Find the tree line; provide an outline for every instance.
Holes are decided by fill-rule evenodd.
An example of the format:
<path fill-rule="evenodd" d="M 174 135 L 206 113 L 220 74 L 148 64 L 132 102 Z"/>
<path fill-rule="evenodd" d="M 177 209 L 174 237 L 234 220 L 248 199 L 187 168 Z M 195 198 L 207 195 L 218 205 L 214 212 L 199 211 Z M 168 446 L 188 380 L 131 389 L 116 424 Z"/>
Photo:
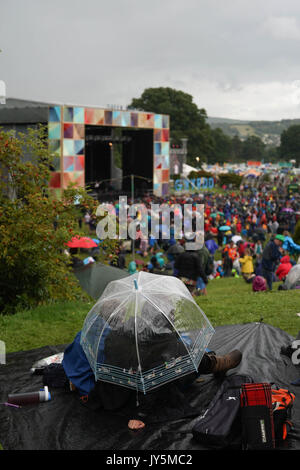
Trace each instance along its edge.
<path fill-rule="evenodd" d="M 187 93 L 167 87 L 147 88 L 139 98 L 133 98 L 128 108 L 135 109 L 161 114 L 168 114 L 170 118 L 170 137 L 173 145 L 180 145 L 182 138 L 188 138 L 188 148 L 187 163 L 193 166 L 197 165 L 199 161 L 211 164 L 228 162 L 237 163 L 249 160 L 272 162 L 296 160 L 298 167 L 300 163 L 300 124 L 292 125 L 281 133 L 281 141 L 279 146 L 266 145 L 259 136 L 248 136 L 244 141 L 237 135 L 232 136 L 225 134 L 221 128 L 212 128 L 207 121 L 207 114 L 205 108 L 199 108 L 193 101 L 193 97 Z"/>

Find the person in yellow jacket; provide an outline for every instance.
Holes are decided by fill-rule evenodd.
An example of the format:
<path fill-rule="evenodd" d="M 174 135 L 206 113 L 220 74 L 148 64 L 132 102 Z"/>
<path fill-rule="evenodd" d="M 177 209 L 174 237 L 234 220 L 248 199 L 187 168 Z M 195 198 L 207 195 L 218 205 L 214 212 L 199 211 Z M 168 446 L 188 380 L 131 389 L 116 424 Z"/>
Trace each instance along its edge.
<path fill-rule="evenodd" d="M 241 269 L 242 275 L 247 282 L 254 274 L 254 271 L 253 258 L 249 249 L 250 248 L 246 248 L 243 257 L 239 259 L 239 261 L 241 265 Z"/>

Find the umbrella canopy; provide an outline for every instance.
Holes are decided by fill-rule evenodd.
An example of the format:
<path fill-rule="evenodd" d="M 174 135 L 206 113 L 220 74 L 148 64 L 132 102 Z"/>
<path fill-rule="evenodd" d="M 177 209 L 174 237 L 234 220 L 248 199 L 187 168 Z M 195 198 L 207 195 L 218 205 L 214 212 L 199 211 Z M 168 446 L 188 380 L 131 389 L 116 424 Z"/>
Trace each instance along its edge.
<path fill-rule="evenodd" d="M 219 227 L 220 232 L 221 231 L 225 231 L 226 232 L 231 230 L 231 227 L 226 225 Z"/>
<path fill-rule="evenodd" d="M 87 248 L 85 249 L 97 247 L 98 245 L 95 241 L 88 237 L 83 237 L 75 236 L 77 237 L 73 237 L 68 243 L 67 241 L 67 246 L 70 248 Z"/>
<path fill-rule="evenodd" d="M 291 208 L 283 208 L 281 212 L 293 213 L 295 211 Z"/>
<path fill-rule="evenodd" d="M 128 277 L 128 272 L 119 268 L 99 263 L 91 263 L 86 266 L 76 269 L 74 273 L 80 284 L 83 290 L 84 290 L 96 301 L 101 296 L 109 282 L 123 278 Z"/>
<path fill-rule="evenodd" d="M 169 247 L 168 251 L 167 249 L 167 254 L 171 255 L 178 254 L 179 254 L 185 251 L 183 247 L 179 244 L 175 244 Z"/>
<path fill-rule="evenodd" d="M 242 240 L 242 237 L 238 235 L 236 235 L 232 237 L 231 240 L 235 243 L 236 243 L 241 240 Z"/>
<path fill-rule="evenodd" d="M 99 300 L 87 315 L 81 332 L 81 344 L 96 379 L 144 392 L 145 393 L 166 383 L 196 371 L 213 334 L 214 330 L 204 313 L 197 304 L 185 285 L 178 278 L 153 274 L 145 272 L 139 272 L 120 280 L 109 283 Z"/>

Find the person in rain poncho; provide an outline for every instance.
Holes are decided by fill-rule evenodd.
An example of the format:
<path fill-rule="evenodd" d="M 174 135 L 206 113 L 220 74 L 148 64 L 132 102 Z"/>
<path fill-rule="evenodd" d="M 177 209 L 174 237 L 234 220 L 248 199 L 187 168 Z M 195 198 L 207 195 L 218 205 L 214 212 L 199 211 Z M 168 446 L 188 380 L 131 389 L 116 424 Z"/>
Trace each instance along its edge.
<path fill-rule="evenodd" d="M 101 409 L 118 412 L 122 411 L 128 419 L 128 427 L 134 430 L 141 429 L 156 411 L 159 417 L 164 408 L 169 406 L 174 410 L 186 410 L 190 409 L 185 397 L 184 390 L 202 374 L 212 374 L 225 373 L 229 370 L 238 366 L 242 358 L 242 352 L 235 350 L 223 356 L 219 356 L 212 352 L 205 352 L 203 356 L 197 371 L 169 382 L 145 394 L 139 392 L 137 404 L 137 391 L 100 380 L 96 380 L 80 340 L 82 332 L 80 331 L 76 336 L 73 342 L 65 349 L 62 365 L 66 378 L 70 382 L 72 389 L 79 397 L 81 403 L 94 411 Z M 143 305 L 142 316 L 138 316 L 138 325 L 134 316 L 123 320 L 123 326 L 119 325 L 123 334 L 121 334 L 115 323 L 105 328 L 99 344 L 98 355 L 99 362 L 107 364 L 113 364 L 115 368 L 122 367 L 137 366 L 140 361 L 137 357 L 135 334 L 137 326 L 139 333 L 139 352 L 145 370 L 151 369 L 179 355 L 186 354 L 186 348 L 183 342 L 178 340 L 177 334 L 172 328 L 170 322 L 160 315 L 153 321 L 153 332 L 149 331 L 148 319 L 154 313 L 148 303 Z M 113 301 L 109 311 L 114 311 Z M 96 339 L 100 332 L 95 331 Z M 177 417 L 178 412 L 174 411 Z"/>
<path fill-rule="evenodd" d="M 243 278 L 247 281 L 250 277 L 252 277 L 254 273 L 253 258 L 251 254 L 250 248 L 246 248 L 245 251 L 244 257 L 238 259 L 242 267 L 241 270 Z"/>
<path fill-rule="evenodd" d="M 135 261 L 131 261 L 129 264 L 128 269 L 129 274 L 133 274 L 137 272 L 137 267 Z"/>
<path fill-rule="evenodd" d="M 290 261 L 290 257 L 287 255 L 285 256 L 284 256 L 280 259 L 280 263 L 275 273 L 278 278 L 280 281 L 284 281 L 285 279 L 292 267 L 292 265 Z"/>

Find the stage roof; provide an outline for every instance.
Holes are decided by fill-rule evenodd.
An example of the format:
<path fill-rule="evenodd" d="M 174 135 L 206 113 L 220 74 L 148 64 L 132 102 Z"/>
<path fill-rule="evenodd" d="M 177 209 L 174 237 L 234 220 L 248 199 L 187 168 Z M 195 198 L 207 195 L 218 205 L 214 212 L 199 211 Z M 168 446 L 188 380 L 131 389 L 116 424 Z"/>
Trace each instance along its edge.
<path fill-rule="evenodd" d="M 6 103 L 0 105 L 0 124 L 7 124 L 30 123 L 43 123 L 48 121 L 48 109 L 51 103 L 42 102 L 11 98 L 7 98 Z"/>
<path fill-rule="evenodd" d="M 0 104 L 0 125 L 15 124 L 25 124 L 44 123 L 48 122 L 49 114 L 49 106 L 71 106 L 69 107 L 78 106 L 88 108 L 115 110 L 114 107 L 111 108 L 107 106 L 74 104 L 54 102 L 45 102 L 15 98 L 6 98 L 6 104 Z M 154 114 L 156 113 L 140 110 L 122 109 L 122 111 L 131 111 L 137 113 L 149 113 Z"/>

